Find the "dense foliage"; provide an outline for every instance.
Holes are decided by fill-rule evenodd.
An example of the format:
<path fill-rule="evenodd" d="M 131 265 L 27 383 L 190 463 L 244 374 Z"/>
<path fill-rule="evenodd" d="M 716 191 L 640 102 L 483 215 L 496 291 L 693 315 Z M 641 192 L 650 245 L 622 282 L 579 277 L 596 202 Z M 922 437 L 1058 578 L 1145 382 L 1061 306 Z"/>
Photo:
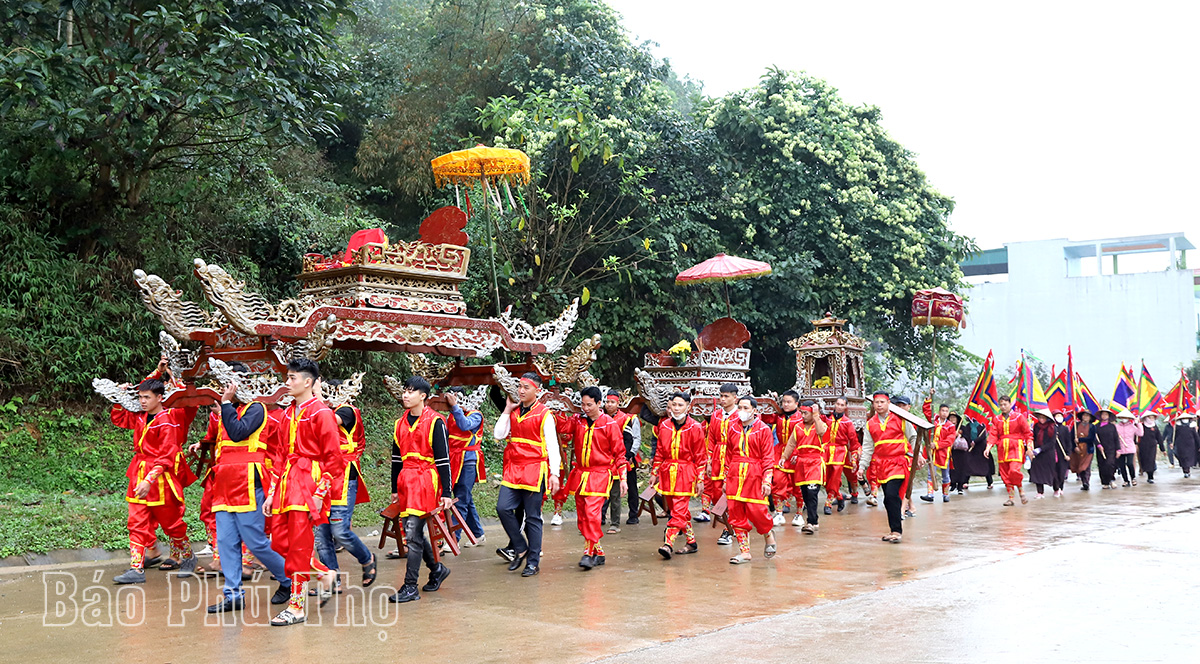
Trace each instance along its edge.
<path fill-rule="evenodd" d="M 382 225 L 392 237 L 412 237 L 426 210 L 471 197 L 472 279 L 464 289 L 473 315 L 492 315 L 489 258 L 495 253 L 501 301 L 535 323 L 555 314 L 574 297 L 585 301 L 576 335 L 605 334 L 597 372 L 609 383 L 627 385 L 644 351 L 668 347 L 726 312 L 722 288 L 673 286 L 675 273 L 720 251 L 772 262 L 773 276 L 728 287 L 734 316 L 751 327 L 757 387 L 777 390 L 791 385 L 793 361 L 785 343 L 827 309 L 852 320 L 858 332 L 875 342 L 872 380 L 889 381 L 902 370 L 920 376 L 928 345 L 906 322 L 909 292 L 926 286 L 961 287 L 957 263 L 973 245 L 946 226 L 953 202 L 930 188 L 911 154 L 886 135 L 878 108 L 847 105 L 829 84 L 804 74 L 772 70 L 747 89 L 714 99 L 630 39 L 613 10 L 597 0 L 313 0 L 301 2 L 28 2 L 0 9 L 0 238 L 9 249 L 0 255 L 0 391 L 58 399 L 88 398 L 91 375 L 133 376 L 153 364 L 157 324 L 139 303 L 130 275 L 135 266 L 154 272 L 199 298 L 190 275 L 192 257 L 219 262 L 271 298 L 290 294 L 303 252 L 335 250 L 355 229 Z M 433 156 L 478 142 L 517 147 L 533 157 L 534 181 L 482 212 L 482 190 L 434 190 L 427 163 Z M 333 361 L 338 370 L 399 371 L 395 359 L 341 352 Z M 490 220 L 494 245 L 483 242 Z"/>

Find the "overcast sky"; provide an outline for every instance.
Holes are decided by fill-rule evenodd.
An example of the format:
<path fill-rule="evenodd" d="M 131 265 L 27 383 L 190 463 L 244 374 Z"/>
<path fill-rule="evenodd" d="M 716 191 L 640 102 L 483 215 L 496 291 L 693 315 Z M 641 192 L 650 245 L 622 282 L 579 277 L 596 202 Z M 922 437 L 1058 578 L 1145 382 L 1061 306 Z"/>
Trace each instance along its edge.
<path fill-rule="evenodd" d="M 611 0 L 635 39 L 656 41 L 655 54 L 670 60 L 676 70 L 704 82 L 706 94 L 718 95 L 753 85 L 768 66 L 806 71 L 833 84 L 849 102 L 880 106 L 884 125 L 895 139 L 917 154 L 918 162 L 936 188 L 957 201 L 951 225 L 989 249 L 1008 241 L 1065 237 L 1075 240 L 1182 231 L 1200 245 L 1196 192 L 1200 181 L 1200 135 L 1197 122 L 1200 3 L 1183 1 L 1122 3 L 1070 2 L 935 2 Z"/>

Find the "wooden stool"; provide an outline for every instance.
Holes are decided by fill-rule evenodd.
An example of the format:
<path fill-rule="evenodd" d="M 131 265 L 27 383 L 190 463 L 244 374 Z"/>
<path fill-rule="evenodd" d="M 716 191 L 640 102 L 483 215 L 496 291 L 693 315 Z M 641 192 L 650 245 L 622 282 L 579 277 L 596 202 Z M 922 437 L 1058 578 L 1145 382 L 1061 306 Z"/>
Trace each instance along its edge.
<path fill-rule="evenodd" d="M 636 516 L 640 517 L 644 512 L 649 514 L 653 525 L 657 525 L 659 517 L 656 504 L 654 503 L 654 499 L 658 494 L 657 488 L 652 485 L 642 492 L 639 496 L 639 508 Z"/>
<path fill-rule="evenodd" d="M 440 548 L 444 542 L 454 556 L 460 555 L 461 550 L 453 534 L 461 530 L 471 544 L 476 544 L 477 540 L 471 531 L 464 526 L 464 521 L 453 503 L 447 511 L 453 516 L 453 525 L 448 524 L 444 511 L 438 511 L 420 518 L 427 530 L 427 538 L 431 546 L 435 562 L 440 562 Z M 379 548 L 386 548 L 389 537 L 395 540 L 401 557 L 407 556 L 407 545 L 404 535 L 404 529 L 400 515 L 402 510 L 398 503 L 394 502 L 379 513 L 385 519 L 381 531 Z"/>
<path fill-rule="evenodd" d="M 714 529 L 719 523 L 727 530 L 732 531 L 728 523 L 728 508 L 727 497 L 722 495 L 711 509 L 712 520 L 711 525 Z"/>

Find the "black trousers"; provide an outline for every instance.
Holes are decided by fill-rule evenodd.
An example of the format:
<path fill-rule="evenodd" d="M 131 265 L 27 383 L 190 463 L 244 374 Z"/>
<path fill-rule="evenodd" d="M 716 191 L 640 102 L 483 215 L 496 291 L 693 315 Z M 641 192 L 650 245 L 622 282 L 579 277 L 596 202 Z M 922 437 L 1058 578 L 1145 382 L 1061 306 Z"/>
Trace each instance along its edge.
<path fill-rule="evenodd" d="M 1137 475 L 1134 466 L 1134 453 L 1120 454 L 1117 460 L 1117 467 L 1120 472 L 1124 482 L 1129 483 L 1132 477 L 1135 480 Z"/>
<path fill-rule="evenodd" d="M 1103 450 L 1102 455 L 1098 459 L 1098 467 L 1101 484 L 1106 485 L 1112 483 L 1115 478 L 1116 472 L 1116 455 L 1115 451 Z"/>
<path fill-rule="evenodd" d="M 425 534 L 422 518 L 414 515 L 404 516 L 404 526 L 407 549 L 406 569 L 404 579 L 404 585 L 415 586 L 417 582 L 422 560 L 431 571 L 435 569 L 437 564 L 433 555 L 432 546 Z"/>
<path fill-rule="evenodd" d="M 532 491 L 501 486 L 497 502 L 497 514 L 509 539 L 508 547 L 519 555 L 524 555 L 528 552 L 527 565 L 537 566 L 540 561 L 543 529 L 542 508 L 545 494 L 541 491 Z M 522 514 L 524 521 L 522 528 Z"/>
<path fill-rule="evenodd" d="M 891 532 L 902 533 L 902 507 L 903 501 L 901 493 L 904 481 L 904 478 L 896 478 L 883 483 L 881 486 L 884 496 L 883 502 L 886 510 L 889 526 Z"/>
<path fill-rule="evenodd" d="M 801 485 L 801 490 L 806 516 L 807 523 L 811 525 L 818 525 L 818 509 L 820 485 L 813 484 Z"/>

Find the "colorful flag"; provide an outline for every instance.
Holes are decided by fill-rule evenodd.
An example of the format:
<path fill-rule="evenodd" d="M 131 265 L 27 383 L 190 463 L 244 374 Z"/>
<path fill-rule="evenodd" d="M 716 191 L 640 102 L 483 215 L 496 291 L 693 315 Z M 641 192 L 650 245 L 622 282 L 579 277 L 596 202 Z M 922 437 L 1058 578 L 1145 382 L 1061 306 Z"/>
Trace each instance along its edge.
<path fill-rule="evenodd" d="M 1137 414 L 1137 386 L 1130 371 L 1122 362 L 1121 369 L 1115 384 L 1112 400 L 1113 405 L 1119 405 Z"/>
<path fill-rule="evenodd" d="M 986 424 L 991 417 L 995 415 L 998 409 L 997 403 L 998 397 L 994 377 L 994 363 L 993 354 L 990 350 L 976 381 L 964 412 L 964 416 L 981 424 Z"/>
<path fill-rule="evenodd" d="M 1177 413 L 1182 412 L 1185 399 L 1184 395 L 1187 391 L 1187 387 L 1189 382 L 1183 370 L 1180 370 L 1180 377 L 1175 384 L 1163 398 L 1162 413 L 1166 418 L 1173 418 Z"/>
<path fill-rule="evenodd" d="M 1024 350 L 1017 365 L 1015 374 L 1010 381 L 1013 386 L 1010 397 L 1016 410 L 1027 414 L 1038 409 L 1048 408 L 1047 398 L 1037 378 L 1025 356 Z"/>
<path fill-rule="evenodd" d="M 1137 399 L 1138 413 L 1144 413 L 1152 411 L 1159 411 L 1164 404 L 1164 400 L 1146 367 L 1143 361 L 1138 387 L 1138 397 Z"/>
<path fill-rule="evenodd" d="M 1085 410 L 1095 415 L 1100 408 L 1099 402 L 1086 384 L 1082 377 L 1076 374 L 1076 390 L 1075 399 L 1077 412 L 1081 409 Z"/>
<path fill-rule="evenodd" d="M 1047 389 L 1046 394 L 1046 399 L 1050 409 L 1053 411 L 1066 412 L 1069 395 L 1067 387 L 1067 371 L 1065 369 L 1056 376 Z"/>

